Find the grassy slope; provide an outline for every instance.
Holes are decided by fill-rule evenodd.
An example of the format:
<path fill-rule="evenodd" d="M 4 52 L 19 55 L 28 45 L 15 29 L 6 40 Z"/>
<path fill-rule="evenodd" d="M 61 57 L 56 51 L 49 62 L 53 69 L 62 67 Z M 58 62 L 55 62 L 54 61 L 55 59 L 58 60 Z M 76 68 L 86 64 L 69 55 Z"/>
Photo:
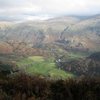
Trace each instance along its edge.
<path fill-rule="evenodd" d="M 23 66 L 23 70 L 24 68 L 26 72 L 33 75 L 33 74 L 37 74 L 45 76 L 48 76 L 52 78 L 64 78 L 62 79 L 69 77 L 73 77 L 73 74 L 69 73 L 67 73 L 64 71 L 57 68 L 56 66 L 53 58 L 49 58 L 47 59 L 41 56 L 33 56 L 31 57 L 22 59 L 22 60 L 18 62 L 18 66 L 22 68 Z"/>

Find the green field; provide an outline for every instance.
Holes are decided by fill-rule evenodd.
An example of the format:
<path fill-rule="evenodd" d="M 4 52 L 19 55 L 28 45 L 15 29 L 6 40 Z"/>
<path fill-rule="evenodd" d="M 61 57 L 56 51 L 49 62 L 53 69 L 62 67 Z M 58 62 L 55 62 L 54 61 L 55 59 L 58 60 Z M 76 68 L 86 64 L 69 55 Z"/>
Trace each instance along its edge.
<path fill-rule="evenodd" d="M 25 58 L 23 59 L 18 62 L 17 63 L 18 67 L 22 69 L 27 73 L 32 75 L 36 74 L 34 75 L 38 74 L 36 75 L 41 75 L 52 78 L 59 79 L 60 78 L 64 79 L 69 77 L 73 77 L 74 75 L 70 73 L 69 73 L 57 68 L 55 62 L 54 63 L 54 58 L 45 58 L 41 56 L 33 56 L 31 57 Z"/>

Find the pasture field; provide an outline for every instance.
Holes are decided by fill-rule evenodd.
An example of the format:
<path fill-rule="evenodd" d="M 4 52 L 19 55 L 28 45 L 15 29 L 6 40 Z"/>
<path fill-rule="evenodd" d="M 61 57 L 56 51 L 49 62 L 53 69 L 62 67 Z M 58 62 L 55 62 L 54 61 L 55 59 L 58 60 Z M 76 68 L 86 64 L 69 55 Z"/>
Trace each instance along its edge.
<path fill-rule="evenodd" d="M 52 58 L 47 58 L 40 56 L 30 56 L 32 57 L 25 58 L 21 60 L 18 62 L 17 63 L 18 67 L 22 69 L 27 73 L 33 75 L 37 75 L 35 74 L 40 75 L 42 75 L 48 77 L 53 78 L 57 79 L 55 78 L 60 79 L 58 78 L 63 79 L 70 77 L 74 77 L 74 75 L 68 72 L 63 71 L 65 70 L 58 69 L 54 61 L 54 58 L 50 57 Z"/>

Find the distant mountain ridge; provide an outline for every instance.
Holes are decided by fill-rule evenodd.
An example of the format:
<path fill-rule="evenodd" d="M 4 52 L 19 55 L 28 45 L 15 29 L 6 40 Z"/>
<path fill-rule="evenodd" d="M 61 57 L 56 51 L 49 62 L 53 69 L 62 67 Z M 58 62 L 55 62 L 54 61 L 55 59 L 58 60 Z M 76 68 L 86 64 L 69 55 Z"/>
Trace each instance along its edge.
<path fill-rule="evenodd" d="M 63 43 L 58 42 L 58 43 L 75 48 L 84 48 L 89 49 L 93 51 L 99 51 L 100 49 L 100 15 L 97 15 L 86 18 L 83 18 L 67 16 L 56 18 L 51 19 L 43 21 L 36 21 L 19 23 L 13 24 L 15 23 L 0 23 L 0 43 L 4 43 L 6 47 L 7 44 L 7 48 L 6 49 L 10 48 L 10 53 L 12 48 L 13 49 L 12 43 L 13 44 L 14 42 L 17 46 L 18 43 L 21 43 L 21 46 L 26 47 L 24 46 L 29 47 L 31 48 L 35 46 L 41 46 L 45 44 L 53 43 L 59 41 L 65 41 L 64 43 L 62 42 Z M 5 48 L 1 46 L 0 45 L 0 49 L 4 48 L 3 50 L 3 52 Z"/>

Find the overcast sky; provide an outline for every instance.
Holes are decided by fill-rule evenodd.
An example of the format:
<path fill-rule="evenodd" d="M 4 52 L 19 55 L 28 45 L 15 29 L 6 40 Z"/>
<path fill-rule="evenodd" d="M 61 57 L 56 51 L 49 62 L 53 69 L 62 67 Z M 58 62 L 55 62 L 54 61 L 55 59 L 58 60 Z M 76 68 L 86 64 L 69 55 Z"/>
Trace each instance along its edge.
<path fill-rule="evenodd" d="M 29 20 L 40 19 L 42 20 L 47 19 L 52 17 L 68 15 L 90 15 L 99 14 L 100 12 L 100 0 L 0 0 L 0 20 L 7 21 L 14 21 Z"/>

